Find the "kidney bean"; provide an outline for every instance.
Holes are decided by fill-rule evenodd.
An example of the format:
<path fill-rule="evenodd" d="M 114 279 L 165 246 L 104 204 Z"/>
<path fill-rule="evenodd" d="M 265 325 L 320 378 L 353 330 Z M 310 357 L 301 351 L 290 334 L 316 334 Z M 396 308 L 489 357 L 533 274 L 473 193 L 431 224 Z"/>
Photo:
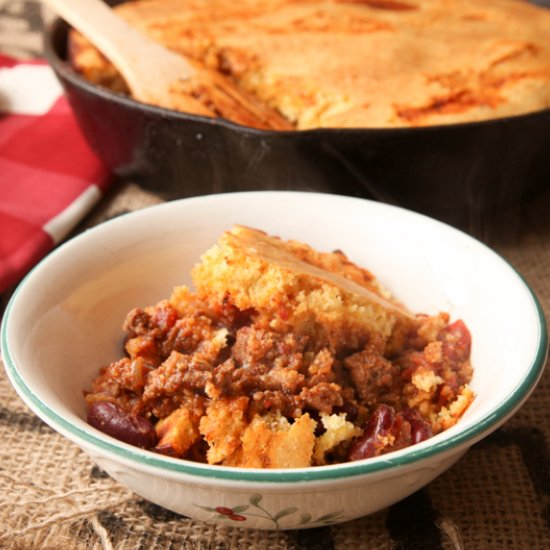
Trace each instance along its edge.
<path fill-rule="evenodd" d="M 154 428 L 151 422 L 144 418 L 127 413 L 119 406 L 114 403 L 106 401 L 96 401 L 89 406 L 87 417 L 87 422 L 91 425 L 104 433 L 129 444 L 143 448 L 152 448 L 156 443 L 156 436 Z"/>
<path fill-rule="evenodd" d="M 353 461 L 376 456 L 381 453 L 382 447 L 380 443 L 380 438 L 387 434 L 393 424 L 395 417 L 395 412 L 393 408 L 387 405 L 382 404 L 377 407 L 370 418 L 367 422 L 363 431 L 362 435 L 353 442 L 350 447 L 348 457 L 350 461 Z"/>
<path fill-rule="evenodd" d="M 419 443 L 428 439 L 432 437 L 433 433 L 431 427 L 425 422 L 421 420 L 421 423 L 415 422 L 411 424 L 411 436 L 412 444 Z"/>
<path fill-rule="evenodd" d="M 348 454 L 348 460 L 353 461 L 380 455 L 393 450 L 401 449 L 428 439 L 434 435 L 430 425 L 417 410 L 409 408 L 396 413 L 393 408 L 387 405 L 380 405 L 375 410 L 364 427 L 363 432 L 351 445 Z M 392 442 L 389 446 L 382 440 L 388 436 L 392 436 Z"/>
<path fill-rule="evenodd" d="M 403 416 L 411 424 L 411 444 L 419 443 L 432 437 L 433 433 L 431 426 L 422 416 L 418 411 L 409 408 L 402 411 Z"/>

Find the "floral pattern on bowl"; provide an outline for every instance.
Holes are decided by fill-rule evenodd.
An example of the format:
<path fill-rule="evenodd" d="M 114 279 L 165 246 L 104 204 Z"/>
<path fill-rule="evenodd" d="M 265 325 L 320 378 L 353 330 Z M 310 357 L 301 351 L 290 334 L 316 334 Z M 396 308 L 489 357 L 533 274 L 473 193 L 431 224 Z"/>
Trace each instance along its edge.
<path fill-rule="evenodd" d="M 274 529 L 281 529 L 280 520 L 288 516 L 300 513 L 292 518 L 293 524 L 296 527 L 322 525 L 328 525 L 334 523 L 345 521 L 344 510 L 340 510 L 325 514 L 315 519 L 310 512 L 299 512 L 298 508 L 294 506 L 285 508 L 273 514 L 261 505 L 262 495 L 258 493 L 254 493 L 249 498 L 249 504 L 244 504 L 236 506 L 232 508 L 222 506 L 212 507 L 203 506 L 195 504 L 196 507 L 213 514 L 212 520 L 218 521 L 226 519 L 238 522 L 243 522 L 252 517 L 257 517 L 271 521 Z M 292 526 L 287 524 L 285 528 Z"/>

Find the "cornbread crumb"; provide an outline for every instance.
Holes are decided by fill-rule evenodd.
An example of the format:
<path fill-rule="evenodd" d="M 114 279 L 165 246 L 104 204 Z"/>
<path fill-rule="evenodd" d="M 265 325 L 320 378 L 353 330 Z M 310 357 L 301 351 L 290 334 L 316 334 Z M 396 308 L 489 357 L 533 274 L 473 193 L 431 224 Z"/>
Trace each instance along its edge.
<path fill-rule="evenodd" d="M 155 430 L 159 440 L 155 448 L 157 452 L 174 456 L 182 456 L 200 437 L 197 424 L 197 420 L 189 409 L 184 406 L 172 412 L 170 415 L 160 420 L 155 426 Z"/>
<path fill-rule="evenodd" d="M 352 423 L 346 420 L 346 415 L 343 413 L 329 415 L 321 414 L 321 423 L 326 431 L 316 438 L 313 456 L 313 463 L 317 465 L 326 464 L 325 455 L 333 449 L 342 443 L 360 435 L 362 431 L 359 427 L 357 427 Z"/>
<path fill-rule="evenodd" d="M 436 416 L 434 423 L 437 431 L 443 431 L 455 425 L 474 399 L 475 395 L 468 385 L 465 385 L 459 392 L 455 400 L 450 403 L 447 407 L 442 407 Z"/>
<path fill-rule="evenodd" d="M 314 433 L 316 422 L 306 414 L 296 419 L 291 425 L 284 417 L 275 417 L 271 416 L 265 417 L 255 416 L 245 430 L 242 436 L 242 447 L 238 449 L 234 455 L 225 461 L 225 465 L 237 466 L 251 468 L 296 468 L 310 466 L 315 438 Z"/>
<path fill-rule="evenodd" d="M 434 392 L 438 385 L 442 383 L 443 379 L 439 376 L 432 370 L 420 368 L 418 368 L 412 377 L 412 383 L 420 390 L 427 393 L 430 393 Z"/>
<path fill-rule="evenodd" d="M 220 463 L 233 453 L 240 446 L 240 439 L 247 425 L 245 414 L 249 400 L 247 397 L 243 396 L 235 399 L 229 399 L 223 398 L 211 401 L 207 409 L 206 413 L 201 419 L 199 428 L 201 433 L 209 445 L 207 456 L 208 463 L 213 464 Z"/>

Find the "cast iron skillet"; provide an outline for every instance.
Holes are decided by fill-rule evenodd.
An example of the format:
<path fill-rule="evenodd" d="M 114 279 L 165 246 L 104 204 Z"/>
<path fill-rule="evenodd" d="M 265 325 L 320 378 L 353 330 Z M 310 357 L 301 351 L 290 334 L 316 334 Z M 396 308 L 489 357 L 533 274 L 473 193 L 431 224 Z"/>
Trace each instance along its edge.
<path fill-rule="evenodd" d="M 45 32 L 45 55 L 64 88 L 86 138 L 97 153 L 117 175 L 136 181 L 167 199 L 222 192 L 250 190 L 312 190 L 365 197 L 399 205 L 430 215 L 483 238 L 490 235 L 496 225 L 526 198 L 550 184 L 550 109 L 530 114 L 483 122 L 421 128 L 377 129 L 323 129 L 288 132 L 256 130 L 219 119 L 215 120 L 148 106 L 90 84 L 72 70 L 66 56 L 68 25 L 57 19 Z"/>

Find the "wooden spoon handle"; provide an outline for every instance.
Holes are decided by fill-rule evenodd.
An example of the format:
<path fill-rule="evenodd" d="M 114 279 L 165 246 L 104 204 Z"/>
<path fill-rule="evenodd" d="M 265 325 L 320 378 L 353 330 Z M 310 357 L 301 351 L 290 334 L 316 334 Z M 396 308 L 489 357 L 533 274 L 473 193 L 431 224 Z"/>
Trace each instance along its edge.
<path fill-rule="evenodd" d="M 288 130 L 293 128 L 281 115 L 241 91 L 236 84 L 216 71 L 194 64 L 184 57 L 154 42 L 127 23 L 100 0 L 42 0 L 71 25 L 89 39 L 111 62 L 126 81 L 134 98 L 143 102 L 189 113 L 211 117 L 221 116 L 245 125 L 261 128 Z"/>
<path fill-rule="evenodd" d="M 150 98 L 151 90 L 163 88 L 164 83 L 170 84 L 174 79 L 174 73 L 181 79 L 188 79 L 194 72 L 193 67 L 183 58 L 151 40 L 135 29 L 114 13 L 111 8 L 100 0 L 42 0 L 73 27 L 84 35 L 112 62 L 122 75 L 137 99 Z"/>

